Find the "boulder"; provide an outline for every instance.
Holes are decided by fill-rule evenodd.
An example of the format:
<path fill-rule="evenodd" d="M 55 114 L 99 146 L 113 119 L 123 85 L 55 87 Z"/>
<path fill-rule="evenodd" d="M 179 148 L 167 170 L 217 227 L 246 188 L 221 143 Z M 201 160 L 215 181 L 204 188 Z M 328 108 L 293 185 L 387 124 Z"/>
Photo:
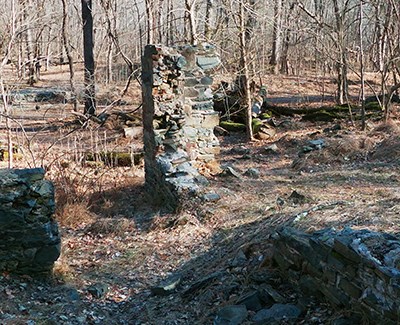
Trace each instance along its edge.
<path fill-rule="evenodd" d="M 252 320 L 257 324 L 265 324 L 276 321 L 293 320 L 297 319 L 301 313 L 300 309 L 294 305 L 288 304 L 274 304 L 271 308 L 267 309 L 262 309 L 254 316 Z"/>

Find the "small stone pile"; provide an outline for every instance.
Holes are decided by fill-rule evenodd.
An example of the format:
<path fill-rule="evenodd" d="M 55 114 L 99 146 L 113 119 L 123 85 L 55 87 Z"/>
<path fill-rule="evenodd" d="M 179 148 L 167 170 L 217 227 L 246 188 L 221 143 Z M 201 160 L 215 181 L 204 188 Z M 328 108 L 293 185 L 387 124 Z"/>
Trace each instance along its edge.
<path fill-rule="evenodd" d="M 142 59 L 143 99 L 143 114 L 146 184 L 151 193 L 153 199 L 164 204 L 164 207 L 174 210 L 179 206 L 187 193 L 196 193 L 207 181 L 198 173 L 198 168 L 201 164 L 215 160 L 215 154 L 219 154 L 219 143 L 213 132 L 214 127 L 219 124 L 219 114 L 213 110 L 213 97 L 211 89 L 212 82 L 211 71 L 221 63 L 215 52 L 215 48 L 207 43 L 197 46 L 184 46 L 169 48 L 163 46 L 147 45 Z"/>
<path fill-rule="evenodd" d="M 305 294 L 325 299 L 333 305 L 351 308 L 370 320 L 371 324 L 383 323 L 388 324 L 398 324 L 400 316 L 400 240 L 396 237 L 389 234 L 373 232 L 366 230 L 354 230 L 347 228 L 342 231 L 328 229 L 309 234 L 303 233 L 291 228 L 283 228 L 277 232 L 275 239 L 275 248 L 274 259 L 285 276 Z"/>
<path fill-rule="evenodd" d="M 55 205 L 54 200 L 54 189 L 52 183 L 44 179 L 44 171 L 41 167 L 33 169 L 6 169 L 0 170 L 0 271 L 4 271 L 22 274 L 38 274 L 47 275 L 52 271 L 53 265 L 60 255 L 60 237 L 57 224 L 53 217 Z"/>

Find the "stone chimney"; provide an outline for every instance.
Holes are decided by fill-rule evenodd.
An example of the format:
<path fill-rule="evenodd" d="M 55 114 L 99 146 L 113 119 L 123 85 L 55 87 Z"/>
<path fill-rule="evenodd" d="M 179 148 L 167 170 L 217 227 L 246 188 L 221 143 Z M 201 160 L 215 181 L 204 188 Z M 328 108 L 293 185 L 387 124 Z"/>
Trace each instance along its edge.
<path fill-rule="evenodd" d="M 157 45 L 146 45 L 142 61 L 142 82 L 144 139 L 145 163 L 145 178 L 147 190 L 155 204 L 160 204 L 167 210 L 175 210 L 180 207 L 189 196 L 198 195 L 207 183 L 207 179 L 200 174 L 198 169 L 202 164 L 215 160 L 215 156 L 220 150 L 219 143 L 213 132 L 214 127 L 219 124 L 219 114 L 213 110 L 213 98 L 211 87 L 213 81 L 211 73 L 221 63 L 213 46 L 208 44 L 190 45 L 170 48 Z"/>

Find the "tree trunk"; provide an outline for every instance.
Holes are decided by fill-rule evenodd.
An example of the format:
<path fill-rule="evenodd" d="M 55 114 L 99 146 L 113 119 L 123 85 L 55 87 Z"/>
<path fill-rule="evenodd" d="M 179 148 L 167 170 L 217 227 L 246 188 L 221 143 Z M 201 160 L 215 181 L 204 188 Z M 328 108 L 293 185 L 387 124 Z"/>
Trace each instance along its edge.
<path fill-rule="evenodd" d="M 205 21 L 204 28 L 204 32 L 206 40 L 210 40 L 212 35 L 213 30 L 212 25 L 212 20 L 213 4 L 213 0 L 207 0 L 206 6 Z"/>
<path fill-rule="evenodd" d="M 198 42 L 197 26 L 196 21 L 196 15 L 195 8 L 196 0 L 192 0 L 192 2 L 189 0 L 185 0 L 185 6 L 188 20 L 189 24 L 190 36 L 190 40 L 191 44 L 196 45 Z"/>
<path fill-rule="evenodd" d="M 63 9 L 62 30 L 62 38 L 64 46 L 64 47 L 67 57 L 69 68 L 69 81 L 71 89 L 72 96 L 73 106 L 74 111 L 77 111 L 77 106 L 76 91 L 74 81 L 74 70 L 73 59 L 70 51 L 70 47 L 68 43 L 67 29 L 68 23 L 68 13 L 66 0 L 61 0 L 62 2 Z"/>
<path fill-rule="evenodd" d="M 164 16 L 163 9 L 164 3 L 163 5 L 164 0 L 159 0 L 158 7 L 159 8 L 157 14 L 157 28 L 158 36 L 157 40 L 159 44 L 165 44 L 166 35 L 165 35 Z"/>
<path fill-rule="evenodd" d="M 115 14 L 116 10 L 116 6 L 112 11 L 113 13 L 111 17 L 107 10 L 107 6 L 103 7 L 105 10 L 107 25 L 107 31 L 111 44 L 115 47 L 117 52 L 121 55 L 126 64 L 128 68 L 129 75 L 125 87 L 121 93 L 121 99 L 125 95 L 128 90 L 131 81 L 133 77 L 134 71 L 134 64 L 130 58 L 126 55 L 120 44 L 116 26 L 116 16 Z M 104 6 L 104 2 L 102 0 L 101 3 Z"/>
<path fill-rule="evenodd" d="M 284 17 L 285 21 L 284 24 L 286 26 L 283 32 L 281 29 L 281 38 L 282 42 L 280 52 L 280 57 L 277 63 L 280 73 L 289 74 L 291 67 L 289 61 L 289 50 L 291 38 L 291 33 L 292 33 L 290 25 L 293 18 L 294 2 L 285 10 L 285 14 L 282 13 L 282 18 Z M 283 7 L 282 10 L 283 12 Z"/>
<path fill-rule="evenodd" d="M 347 60 L 345 50 L 341 46 L 339 50 L 340 54 L 339 61 L 336 65 L 337 73 L 337 92 L 338 94 L 337 101 L 340 105 L 345 103 L 348 96 L 348 90 L 347 69 Z"/>
<path fill-rule="evenodd" d="M 270 64 L 272 66 L 272 70 L 274 74 L 279 74 L 279 64 L 281 56 L 281 52 L 282 34 L 281 30 L 282 20 L 282 0 L 276 0 L 274 8 L 274 17 L 272 41 L 272 51 L 271 55 Z"/>
<path fill-rule="evenodd" d="M 174 8 L 172 0 L 167 0 L 167 6 L 166 4 L 167 10 L 167 23 L 166 42 L 167 46 L 171 46 L 173 44 L 174 40 L 174 36 L 173 31 L 176 30 L 175 25 L 176 27 L 175 15 L 173 11 Z"/>
<path fill-rule="evenodd" d="M 361 111 L 362 129 L 364 132 L 366 127 L 365 114 L 365 86 L 364 65 L 364 61 L 363 40 L 363 1 L 365 0 L 360 0 L 359 5 L 359 34 L 360 42 L 359 40 L 360 52 L 360 65 L 361 87 Z"/>
<path fill-rule="evenodd" d="M 5 118 L 5 127 L 7 131 L 7 140 L 8 162 L 8 168 L 13 168 L 13 146 L 11 126 L 11 120 L 9 115 L 10 111 L 9 109 L 8 102 L 6 87 L 4 83 L 4 66 L 8 63 L 11 53 L 13 47 L 15 42 L 16 34 L 16 22 L 17 20 L 16 15 L 15 2 L 16 1 L 12 0 L 11 5 L 12 10 L 12 15 L 10 33 L 10 38 L 7 45 L 3 47 L 4 55 L 0 62 L 0 89 L 3 109 L 0 109 L 0 113 L 4 114 Z"/>
<path fill-rule="evenodd" d="M 152 44 L 154 43 L 154 39 L 153 20 L 154 20 L 153 15 L 153 9 L 152 11 L 153 4 L 151 0 L 145 0 L 145 4 L 147 21 L 147 44 Z"/>
<path fill-rule="evenodd" d="M 85 70 L 84 74 L 85 92 L 85 102 L 84 115 L 94 115 L 96 111 L 95 92 L 94 61 L 93 48 L 94 44 L 93 39 L 93 28 L 92 5 L 92 0 L 81 0 L 82 8 L 83 36 L 84 60 L 84 64 Z"/>
<path fill-rule="evenodd" d="M 105 83 L 108 84 L 112 82 L 113 76 L 112 65 L 113 67 L 113 53 L 114 47 L 113 32 L 116 28 L 116 17 L 115 13 L 117 8 L 116 7 L 117 5 L 115 1 L 115 7 L 111 0 L 101 0 L 100 3 L 105 13 L 107 21 L 107 42 L 108 40 L 106 55 L 106 70 Z"/>
<path fill-rule="evenodd" d="M 134 2 L 134 7 L 136 12 L 138 24 L 139 32 L 140 38 L 139 36 L 139 41 L 140 53 L 142 54 L 144 48 L 143 43 L 143 36 L 141 35 L 144 35 L 142 27 L 142 25 L 140 22 L 141 15 L 140 12 L 138 4 L 136 0 Z"/>
<path fill-rule="evenodd" d="M 247 139 L 250 141 L 254 140 L 252 126 L 251 96 L 250 92 L 249 71 L 247 57 L 246 31 L 245 14 L 245 8 L 243 0 L 239 2 L 239 20 L 240 24 L 239 28 L 240 48 L 240 55 L 241 85 L 244 93 L 243 96 L 243 101 L 245 109 L 246 117 L 246 129 Z"/>
<path fill-rule="evenodd" d="M 29 15 L 33 9 L 31 0 L 22 1 L 23 11 L 23 18 L 26 28 L 25 38 L 27 55 L 26 60 L 27 58 L 28 72 L 28 84 L 32 86 L 36 82 L 35 77 L 35 70 L 34 53 L 34 49 L 32 31 L 32 26 L 31 18 Z"/>
<path fill-rule="evenodd" d="M 336 65 L 337 71 L 337 85 L 338 99 L 337 97 L 338 104 L 343 104 L 347 101 L 348 95 L 348 85 L 347 74 L 348 66 L 346 49 L 345 40 L 344 22 L 347 9 L 348 2 L 346 2 L 345 7 L 341 10 L 339 6 L 338 0 L 333 0 L 335 20 L 336 20 L 337 45 L 338 49 L 338 61 Z"/>

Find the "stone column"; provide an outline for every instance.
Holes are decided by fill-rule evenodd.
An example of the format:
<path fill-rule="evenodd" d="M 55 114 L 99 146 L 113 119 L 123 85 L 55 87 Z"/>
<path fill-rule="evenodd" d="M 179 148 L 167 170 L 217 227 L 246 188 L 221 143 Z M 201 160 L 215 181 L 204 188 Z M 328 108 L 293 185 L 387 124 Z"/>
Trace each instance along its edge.
<path fill-rule="evenodd" d="M 212 81 L 211 73 L 220 63 L 220 58 L 216 55 L 214 47 L 208 44 L 196 46 L 185 46 L 169 48 L 163 46 L 153 45 L 146 46 L 142 61 L 142 83 L 146 187 L 154 203 L 163 205 L 166 210 L 176 210 L 189 195 L 197 195 L 208 181 L 200 175 L 197 168 L 206 162 L 215 160 L 215 154 L 219 154 L 219 143 L 213 132 L 214 127 L 219 124 L 219 114 L 213 110 L 213 98 L 211 89 Z"/>

